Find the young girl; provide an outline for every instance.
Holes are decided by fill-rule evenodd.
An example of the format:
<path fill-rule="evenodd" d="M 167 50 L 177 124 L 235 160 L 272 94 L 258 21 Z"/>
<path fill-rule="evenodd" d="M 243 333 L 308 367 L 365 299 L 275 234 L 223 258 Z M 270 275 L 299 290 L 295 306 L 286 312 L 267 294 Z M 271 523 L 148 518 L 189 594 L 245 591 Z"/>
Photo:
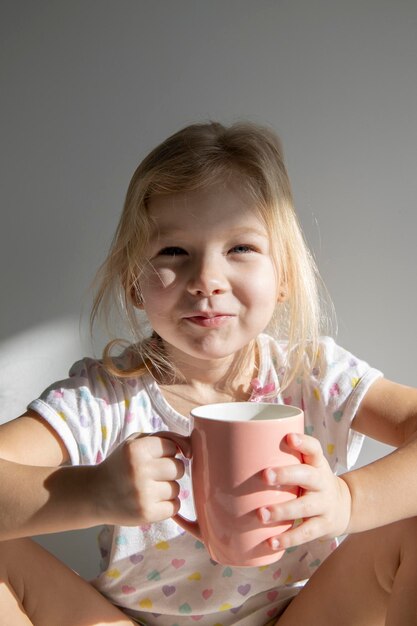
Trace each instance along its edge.
<path fill-rule="evenodd" d="M 73 365 L 68 379 L 54 384 L 30 405 L 26 414 L 1 427 L 0 446 L 0 625 L 77 626 L 143 624 L 155 626 L 180 626 L 196 623 L 207 626 L 322 625 L 409 625 L 417 623 L 417 521 L 417 391 L 382 379 L 382 374 L 320 334 L 320 316 L 316 272 L 297 223 L 279 141 L 269 130 L 250 124 L 223 125 L 211 123 L 189 126 L 166 140 L 140 164 L 129 186 L 123 214 L 108 257 L 101 270 L 93 318 L 113 305 L 128 322 L 135 338 L 116 355 L 114 342 L 107 347 L 102 361 L 87 358 Z M 293 528 L 269 542 L 272 549 L 285 550 L 284 557 L 268 567 L 232 568 L 211 561 L 203 544 L 184 531 L 171 518 L 178 512 L 193 518 L 189 462 L 167 438 L 147 435 L 168 430 L 184 436 L 190 434 L 189 412 L 195 405 L 239 400 L 285 403 L 301 407 L 305 411 L 306 435 L 288 435 L 288 444 L 303 455 L 303 465 L 266 468 L 262 478 L 272 486 L 298 485 L 302 491 L 297 500 L 255 511 L 261 525 L 294 519 Z M 100 536 L 101 574 L 89 585 L 25 536 L 103 524 Z M 358 470 L 340 474 L 356 461 L 364 433 L 399 448 L 393 454 Z M 351 534 L 338 548 L 335 537 Z"/>

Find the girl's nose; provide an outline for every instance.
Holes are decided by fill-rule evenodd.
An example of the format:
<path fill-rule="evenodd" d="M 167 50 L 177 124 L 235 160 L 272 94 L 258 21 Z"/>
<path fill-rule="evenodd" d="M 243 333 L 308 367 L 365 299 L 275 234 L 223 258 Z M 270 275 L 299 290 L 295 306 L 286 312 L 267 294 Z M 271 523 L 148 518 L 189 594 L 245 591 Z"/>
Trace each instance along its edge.
<path fill-rule="evenodd" d="M 228 290 L 228 282 L 224 274 L 221 269 L 220 264 L 213 260 L 203 259 L 200 263 L 196 262 L 192 274 L 188 283 L 188 290 L 192 295 L 208 297 L 221 294 Z"/>

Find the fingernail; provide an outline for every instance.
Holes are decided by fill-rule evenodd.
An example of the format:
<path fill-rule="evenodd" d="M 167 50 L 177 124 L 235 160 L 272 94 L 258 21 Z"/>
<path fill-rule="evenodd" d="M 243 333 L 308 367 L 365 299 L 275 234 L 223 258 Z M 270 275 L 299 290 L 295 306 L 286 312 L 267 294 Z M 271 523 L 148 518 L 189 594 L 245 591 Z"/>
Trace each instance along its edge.
<path fill-rule="evenodd" d="M 277 480 L 277 475 L 273 469 L 271 468 L 269 468 L 266 472 L 266 476 L 269 484 L 271 485 L 275 485 Z"/>
<path fill-rule="evenodd" d="M 293 443 L 295 446 L 299 446 L 301 443 L 301 439 L 299 435 L 298 434 L 294 434 L 292 435 L 293 439 Z"/>
<path fill-rule="evenodd" d="M 265 507 L 263 507 L 259 509 L 261 517 L 263 523 L 267 523 L 269 522 L 271 518 L 271 514 L 269 510 Z"/>
<path fill-rule="evenodd" d="M 278 550 L 280 546 L 280 544 L 277 538 L 275 537 L 270 540 L 270 545 L 273 550 Z"/>

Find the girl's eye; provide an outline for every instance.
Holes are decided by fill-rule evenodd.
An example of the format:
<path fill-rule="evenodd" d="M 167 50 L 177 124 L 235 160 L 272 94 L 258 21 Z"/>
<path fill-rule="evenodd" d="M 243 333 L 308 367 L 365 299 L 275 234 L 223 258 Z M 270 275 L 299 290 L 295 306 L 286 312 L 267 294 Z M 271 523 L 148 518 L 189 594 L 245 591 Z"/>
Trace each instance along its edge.
<path fill-rule="evenodd" d="M 171 256 L 173 257 L 186 254 L 185 250 L 179 247 L 175 246 L 169 246 L 159 251 L 158 255 L 161 256 Z"/>
<path fill-rule="evenodd" d="M 251 252 L 255 251 L 254 250 L 253 246 L 241 244 L 233 247 L 230 251 L 230 252 L 234 253 L 243 254 Z"/>

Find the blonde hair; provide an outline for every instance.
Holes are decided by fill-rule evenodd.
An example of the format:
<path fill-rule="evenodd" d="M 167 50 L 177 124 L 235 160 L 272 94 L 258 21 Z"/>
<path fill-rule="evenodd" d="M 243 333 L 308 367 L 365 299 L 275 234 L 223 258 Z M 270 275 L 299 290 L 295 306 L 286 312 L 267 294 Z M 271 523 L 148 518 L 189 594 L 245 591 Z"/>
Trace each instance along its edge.
<path fill-rule="evenodd" d="M 151 197 L 200 189 L 226 180 L 233 174 L 238 174 L 246 189 L 250 193 L 271 237 L 274 258 L 285 293 L 285 301 L 277 304 L 276 311 L 267 330 L 277 338 L 288 341 L 288 353 L 291 357 L 291 366 L 284 377 L 283 388 L 296 376 L 308 352 L 310 367 L 316 353 L 321 321 L 318 272 L 313 258 L 305 242 L 294 208 L 290 182 L 286 170 L 280 141 L 273 131 L 257 124 L 242 122 L 226 127 L 219 123 L 212 122 L 190 125 L 175 133 L 154 149 L 140 164 L 134 173 L 128 188 L 122 215 L 108 255 L 97 276 L 98 284 L 91 315 L 91 326 L 101 312 L 109 321 L 109 311 L 116 305 L 119 315 L 127 321 L 131 332 L 136 342 L 135 347 L 140 362 L 128 370 L 121 371 L 110 355 L 113 347 L 121 340 L 111 341 L 104 350 L 104 363 L 109 370 L 120 376 L 141 375 L 147 368 L 166 373 L 170 368 L 162 349 L 162 341 L 146 324 L 134 303 L 140 296 L 139 280 L 146 262 L 145 253 L 151 230 L 147 207 Z"/>

